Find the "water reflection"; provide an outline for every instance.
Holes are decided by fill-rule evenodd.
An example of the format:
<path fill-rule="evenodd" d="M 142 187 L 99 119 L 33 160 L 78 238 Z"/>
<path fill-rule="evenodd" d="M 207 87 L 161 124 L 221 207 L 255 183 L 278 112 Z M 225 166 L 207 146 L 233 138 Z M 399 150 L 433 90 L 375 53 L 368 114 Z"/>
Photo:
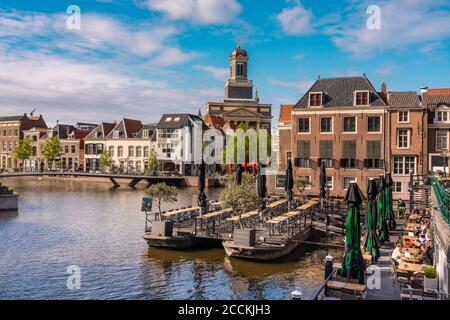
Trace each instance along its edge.
<path fill-rule="evenodd" d="M 259 263 L 229 258 L 221 247 L 205 248 L 188 251 L 172 251 L 153 248 L 149 249 L 142 237 L 144 226 L 144 216 L 140 211 L 141 199 L 144 194 L 143 190 L 131 190 L 125 187 L 111 192 L 109 184 L 66 180 L 62 181 L 46 179 L 13 179 L 7 182 L 21 194 L 20 213 L 0 213 L 0 298 L 5 299 L 223 299 L 286 299 L 295 287 L 302 288 L 305 294 L 310 291 L 323 280 L 323 260 L 328 251 L 322 247 L 304 246 L 285 259 L 272 263 Z M 66 288 L 67 275 L 66 270 L 68 265 L 79 265 L 82 272 L 81 291 L 71 291 Z M 166 205 L 165 209 L 190 205 L 197 188 L 187 188 L 180 191 L 177 204 Z M 210 189 L 207 195 L 217 198 L 217 190 Z M 338 250 L 331 250 L 336 257 L 343 254 Z"/>

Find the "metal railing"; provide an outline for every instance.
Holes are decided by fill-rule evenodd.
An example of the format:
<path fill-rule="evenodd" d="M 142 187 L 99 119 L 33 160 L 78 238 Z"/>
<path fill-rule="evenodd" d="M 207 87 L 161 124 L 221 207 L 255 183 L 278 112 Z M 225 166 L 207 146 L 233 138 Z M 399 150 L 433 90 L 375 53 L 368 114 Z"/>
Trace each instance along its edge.
<path fill-rule="evenodd" d="M 448 192 L 442 188 L 440 181 L 433 175 L 431 179 L 432 187 L 438 202 L 438 208 L 443 218 L 447 223 L 450 227 L 450 196 Z"/>

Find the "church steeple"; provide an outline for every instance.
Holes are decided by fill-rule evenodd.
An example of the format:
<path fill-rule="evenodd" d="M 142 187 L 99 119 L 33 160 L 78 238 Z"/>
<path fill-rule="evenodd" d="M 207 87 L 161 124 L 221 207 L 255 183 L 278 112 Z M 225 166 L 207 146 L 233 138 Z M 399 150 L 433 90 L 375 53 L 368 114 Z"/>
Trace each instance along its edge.
<path fill-rule="evenodd" d="M 248 80 L 248 65 L 249 57 L 245 49 L 241 48 L 241 47 L 238 41 L 238 45 L 229 56 L 230 68 L 230 77 L 226 84 L 225 91 L 225 99 L 253 99 L 253 85 L 251 80 Z"/>

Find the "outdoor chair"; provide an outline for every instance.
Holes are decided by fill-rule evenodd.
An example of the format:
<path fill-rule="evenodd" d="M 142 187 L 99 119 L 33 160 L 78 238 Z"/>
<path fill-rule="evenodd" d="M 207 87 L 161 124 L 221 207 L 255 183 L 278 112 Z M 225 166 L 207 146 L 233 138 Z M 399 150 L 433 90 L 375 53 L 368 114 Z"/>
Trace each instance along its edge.
<path fill-rule="evenodd" d="M 402 288 L 401 287 L 400 296 L 401 300 L 424 300 L 423 294 L 423 290 L 419 289 L 415 289 L 408 285 L 406 287 Z"/>

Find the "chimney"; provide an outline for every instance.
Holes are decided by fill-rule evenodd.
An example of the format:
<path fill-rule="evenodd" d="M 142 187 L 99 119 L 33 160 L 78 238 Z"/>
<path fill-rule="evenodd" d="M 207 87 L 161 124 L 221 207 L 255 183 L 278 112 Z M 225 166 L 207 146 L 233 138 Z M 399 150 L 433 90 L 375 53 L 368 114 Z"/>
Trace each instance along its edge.
<path fill-rule="evenodd" d="M 381 92 L 387 95 L 388 90 L 387 87 L 387 85 L 384 81 L 381 86 Z"/>
<path fill-rule="evenodd" d="M 428 89 L 428 87 L 426 86 L 422 86 L 420 89 L 420 91 L 422 95 L 427 93 Z"/>

